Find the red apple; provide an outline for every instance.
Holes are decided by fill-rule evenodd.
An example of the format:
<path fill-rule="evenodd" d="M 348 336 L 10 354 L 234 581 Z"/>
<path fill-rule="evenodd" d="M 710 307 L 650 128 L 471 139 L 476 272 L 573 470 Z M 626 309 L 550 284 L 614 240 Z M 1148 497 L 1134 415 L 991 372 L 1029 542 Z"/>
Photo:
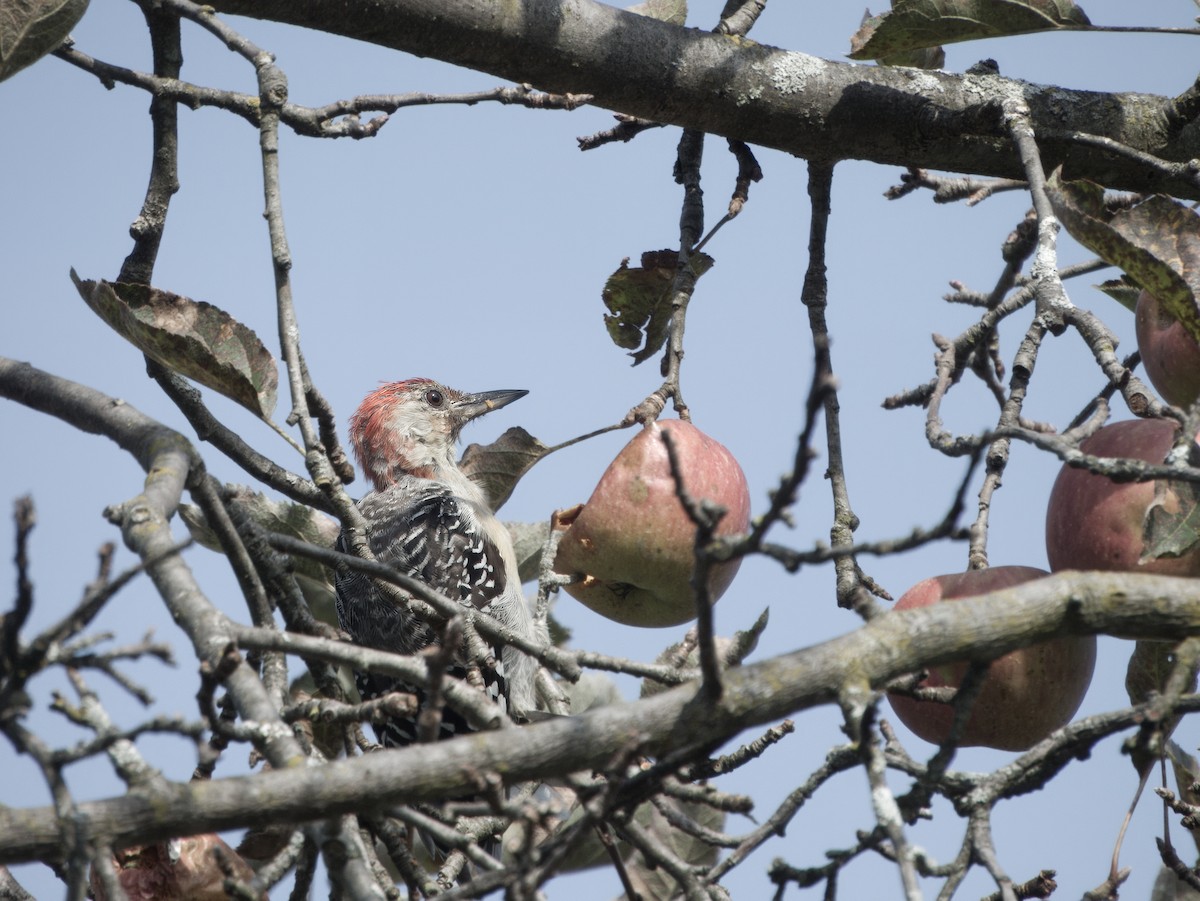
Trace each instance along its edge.
<path fill-rule="evenodd" d="M 119 884 L 130 901 L 219 901 L 230 896 L 224 889 L 226 872 L 219 862 L 223 861 L 231 876 L 247 883 L 254 877 L 254 869 L 216 834 L 203 834 L 146 845 L 133 846 L 116 851 L 111 860 Z M 103 882 L 93 868 L 90 880 L 91 889 L 97 901 L 107 901 L 108 895 Z"/>
<path fill-rule="evenodd" d="M 1200 576 L 1200 549 L 1177 557 L 1164 557 L 1140 563 L 1143 552 L 1143 525 L 1147 509 L 1154 498 L 1155 482 L 1118 483 L 1100 475 L 1064 465 L 1051 491 L 1046 515 L 1046 546 L 1051 571 L 1070 569 L 1141 572 L 1181 576 Z M 1108 424 L 1080 444 L 1082 452 L 1105 458 L 1127 457 L 1153 463 L 1163 463 L 1176 437 L 1176 423 L 1161 419 L 1139 419 Z"/>
<path fill-rule="evenodd" d="M 582 576 L 582 580 L 566 587 L 566 591 L 594 611 L 624 624 L 651 627 L 675 626 L 696 618 L 691 584 L 696 528 L 678 499 L 662 432 L 668 432 L 675 441 L 684 486 L 692 497 L 711 501 L 727 509 L 715 533 L 729 536 L 747 531 L 751 503 L 745 476 L 731 452 L 687 421 L 666 420 L 649 424 L 623 448 L 604 473 L 586 505 L 559 520 L 568 527 L 559 544 L 554 568 L 558 573 Z M 713 603 L 725 592 L 739 568 L 740 558 L 713 566 L 708 585 Z"/>
<path fill-rule="evenodd" d="M 1146 375 L 1163 400 L 1175 406 L 1188 407 L 1200 394 L 1200 346 L 1179 321 L 1164 308 L 1155 295 L 1143 290 L 1137 301 L 1135 319 L 1137 341 Z"/>
<path fill-rule="evenodd" d="M 1069 721 L 1077 710 L 1090 683 L 1095 662 L 1096 644 L 1094 636 L 1070 636 L 1013 651 L 992 662 L 959 744 L 1017 751 L 1029 748 Z M 919 608 L 943 601 L 955 601 L 1010 587 L 1048 575 L 1044 570 L 1023 566 L 1004 566 L 928 578 L 909 589 L 896 604 L 894 610 Z M 938 745 L 948 736 L 955 714 L 952 706 L 933 701 L 922 701 L 896 694 L 889 694 L 889 701 L 897 717 L 918 736 Z M 969 665 L 961 662 L 931 668 L 921 687 L 958 687 Z"/>

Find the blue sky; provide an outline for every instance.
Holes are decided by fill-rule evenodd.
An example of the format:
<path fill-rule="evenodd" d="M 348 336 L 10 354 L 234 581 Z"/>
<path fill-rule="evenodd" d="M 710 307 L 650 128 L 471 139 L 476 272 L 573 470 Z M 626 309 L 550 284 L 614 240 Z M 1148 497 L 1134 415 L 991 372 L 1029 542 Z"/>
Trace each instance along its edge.
<path fill-rule="evenodd" d="M 526 387 L 531 395 L 467 431 L 466 440 L 483 442 L 518 423 L 550 445 L 613 422 L 660 384 L 655 360 L 635 369 L 604 333 L 600 287 L 624 257 L 677 245 L 680 191 L 671 176 L 678 130 L 650 130 L 631 143 L 580 153 L 574 138 L 611 127 L 604 109 L 546 112 L 486 105 L 401 110 L 372 141 L 319 141 L 283 133 L 280 158 L 297 309 L 308 366 L 344 424 L 362 395 L 384 381 L 422 374 L 467 390 Z M 921 193 L 893 203 L 881 195 L 901 174 L 897 168 L 845 162 L 835 172 L 829 255 L 830 319 L 851 493 L 863 540 L 897 536 L 941 519 L 965 466 L 928 448 L 921 410 L 883 411 L 882 399 L 932 377 L 932 332 L 956 336 L 974 319 L 972 311 L 940 300 L 952 278 L 986 291 L 1000 273 L 999 245 L 1028 205 L 1024 195 L 1002 195 L 974 208 L 935 205 Z M 5 291 L 0 353 L 94 386 L 187 433 L 187 424 L 145 375 L 141 356 L 86 309 L 67 277 L 114 278 L 126 253 L 149 168 L 148 97 L 129 87 L 107 91 L 93 78 L 53 58 L 0 85 L 0 171 L 5 172 L 0 261 Z M 717 263 L 701 281 L 688 320 L 683 386 L 697 425 L 732 449 L 747 473 L 756 512 L 791 462 L 812 367 L 806 314 L 799 301 L 807 244 L 806 166 L 785 154 L 758 149 L 764 174 L 744 212 L 706 247 Z M 182 189 L 174 200 L 155 279 L 157 286 L 219 305 L 277 345 L 256 131 L 241 119 L 212 109 L 180 111 Z M 95 548 L 118 537 L 100 511 L 137 493 L 143 477 L 134 461 L 107 442 L 7 402 L 0 407 L 4 444 L 0 499 L 33 494 L 40 518 L 32 549 L 36 602 L 31 628 L 50 622 L 76 601 L 95 571 Z M 999 858 L 1018 881 L 1054 866 L 1063 898 L 1100 883 L 1135 780 L 1112 738 L 1044 791 L 1001 806 L 995 817 Z M 1194 77 L 1195 37 L 1065 34 L 949 46 L 946 67 L 953 72 L 992 56 L 1005 76 L 1086 89 L 1179 93 Z M 354 94 L 471 90 L 499 86 L 495 78 L 303 30 L 231 19 L 252 40 L 277 54 L 294 102 L 316 106 Z M 772 621 L 754 656 L 759 659 L 852 630 L 858 620 L 836 607 L 832 566 L 787 574 L 765 559 L 750 559 L 716 610 L 719 632 L 745 628 L 769 605 Z M 788 831 L 726 880 L 736 897 L 766 897 L 769 859 L 810 866 L 872 824 L 868 788 L 858 770 L 836 779 L 801 812 Z M 994 504 L 989 548 L 992 563 L 1045 566 L 1041 519 L 1057 462 L 1019 445 Z M 128 671 L 154 689 L 160 710 L 194 715 L 195 674 L 186 643 L 144 581 L 114 601 L 97 624 L 127 643 L 149 628 L 179 646 L 178 667 L 139 663 Z M 523 480 L 502 515 L 531 522 L 586 498 L 607 462 L 631 435 L 617 432 L 545 459 Z M 841 737 L 836 710 L 798 716 L 796 734 L 722 786 L 757 796 L 761 821 Z M 842 59 L 862 11 L 849 4 L 785 4 L 775 0 L 752 35 L 758 40 L 832 59 Z M 1026 415 L 1062 426 L 1103 384 L 1081 340 L 1069 333 L 1044 347 Z M 150 52 L 135 5 L 97 0 L 74 34 L 79 49 L 116 64 L 147 70 Z M 685 630 L 635 630 L 605 621 L 564 596 L 555 610 L 583 648 L 650 659 Z M 253 71 L 204 32 L 184 25 L 185 78 L 253 93 Z M 944 544 L 863 565 L 895 597 L 923 577 L 966 567 L 966 546 Z M 1092 2 L 1083 5 L 1095 24 L 1192 25 L 1195 5 L 1179 0 Z M 1125 897 L 1146 897 L 1154 875 L 1161 813 L 1148 798 L 1134 820 L 1121 861 L 1135 868 Z M 828 538 L 831 504 L 820 460 L 795 509 L 796 528 L 773 537 L 802 550 Z M 1103 640 L 1099 668 L 1081 715 L 1122 706 L 1126 644 Z M 48 802 L 34 767 L 0 744 L 0 803 L 16 806 Z M 214 411 L 247 440 L 297 471 L 303 461 L 241 408 L 205 392 Z M 708 139 L 703 173 L 708 224 L 722 215 L 736 170 L 722 139 Z M 946 402 L 947 427 L 971 433 L 995 421 L 995 405 L 981 387 L 964 384 Z M 954 856 L 963 826 L 943 803 L 911 837 L 942 862 Z M 236 587 L 213 554 L 196 548 L 188 556 L 215 604 L 244 618 Z M 1100 277 L 1068 284 L 1071 300 L 1096 311 L 1133 348 L 1132 316 L 1089 285 Z M 889 866 L 864 860 L 842 875 L 843 897 L 878 896 L 898 883 Z M 152 738 L 145 747 L 168 777 L 186 780 L 195 758 L 180 741 Z M 46 710 L 57 676 L 36 680 L 32 724 L 65 743 L 81 737 Z M 102 761 L 67 772 L 78 798 L 105 797 L 120 790 Z M 607 898 L 620 893 L 608 874 L 550 884 L 549 897 Z M 117 721 L 132 725 L 144 715 L 112 685 L 94 676 Z M 992 769 L 1009 756 L 975 749 L 955 761 L 963 769 Z M 43 867 L 17 872 L 39 898 L 59 892 Z M 223 480 L 246 482 L 238 469 L 204 445 L 206 464 Z M 693 2 L 689 23 L 710 27 L 722 4 Z M 1001 347 L 1010 358 L 1026 320 L 1004 327 Z M 975 872 L 958 896 L 979 897 L 993 888 Z M 3 511 L 0 548 L 12 548 L 12 522 Z M 1059 258 L 1070 263 L 1088 255 L 1067 241 Z M 1185 723 L 1177 738 L 1194 750 L 1197 730 Z M 12 586 L 15 572 L 5 549 L 0 578 Z M 240 771 L 235 752 L 217 775 Z M 916 756 L 933 750 L 910 736 Z M 121 548 L 118 570 L 134 562 Z"/>

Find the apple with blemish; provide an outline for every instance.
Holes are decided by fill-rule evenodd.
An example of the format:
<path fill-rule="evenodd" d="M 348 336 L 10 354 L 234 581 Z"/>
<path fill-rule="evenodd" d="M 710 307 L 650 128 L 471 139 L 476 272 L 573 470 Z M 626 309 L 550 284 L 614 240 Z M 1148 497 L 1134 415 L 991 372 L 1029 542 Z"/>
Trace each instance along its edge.
<path fill-rule="evenodd" d="M 1155 482 L 1116 482 L 1102 475 L 1064 465 L 1054 484 L 1047 506 L 1045 537 L 1050 569 L 1055 572 L 1067 569 L 1136 572 L 1195 577 L 1200 575 L 1200 548 L 1178 557 L 1162 557 L 1142 562 L 1144 522 L 1147 510 L 1155 498 Z M 1163 419 L 1138 419 L 1107 424 L 1080 444 L 1081 452 L 1103 458 L 1130 458 L 1149 463 L 1163 463 L 1177 436 L 1177 423 Z M 1163 500 L 1169 505 L 1179 500 L 1173 491 Z"/>
<path fill-rule="evenodd" d="M 696 608 L 691 580 L 694 571 L 696 527 L 678 498 L 663 433 L 671 435 L 677 453 L 682 484 L 691 498 L 713 502 L 726 510 L 716 529 L 717 537 L 744 533 L 749 525 L 750 501 L 745 474 L 729 450 L 687 421 L 665 420 L 648 424 L 620 452 L 605 471 L 587 503 L 559 515 L 559 526 L 565 528 L 553 567 L 557 573 L 578 577 L 565 591 L 594 611 L 624 624 L 648 627 L 676 626 L 696 618 Z M 713 603 L 728 589 L 740 565 L 740 558 L 712 565 L 707 585 Z"/>

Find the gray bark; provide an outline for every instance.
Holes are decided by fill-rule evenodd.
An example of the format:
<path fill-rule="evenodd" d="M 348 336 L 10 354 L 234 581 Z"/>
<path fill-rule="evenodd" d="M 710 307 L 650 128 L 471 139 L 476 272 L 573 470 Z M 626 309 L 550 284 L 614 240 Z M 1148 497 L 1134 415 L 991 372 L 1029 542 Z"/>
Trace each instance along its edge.
<path fill-rule="evenodd" d="M 1081 146 L 1069 139 L 1073 132 L 1100 135 L 1179 164 L 1200 156 L 1200 140 L 1190 94 L 1179 99 L 1128 93 L 1104 93 L 1037 85 L 991 75 L 959 74 L 828 61 L 739 38 L 676 26 L 589 0 L 515 0 L 503 3 L 443 0 L 215 0 L 218 11 L 312 28 L 459 65 L 553 92 L 591 94 L 598 106 L 659 122 L 687 127 L 785 151 L 807 159 L 854 159 L 991 176 L 1025 178 L 1000 117 L 1000 101 L 1019 93 L 1027 101 L 1047 172 L 1062 164 L 1067 177 L 1087 178 L 1113 188 L 1200 197 L 1190 173 L 1166 178 L 1127 158 Z"/>

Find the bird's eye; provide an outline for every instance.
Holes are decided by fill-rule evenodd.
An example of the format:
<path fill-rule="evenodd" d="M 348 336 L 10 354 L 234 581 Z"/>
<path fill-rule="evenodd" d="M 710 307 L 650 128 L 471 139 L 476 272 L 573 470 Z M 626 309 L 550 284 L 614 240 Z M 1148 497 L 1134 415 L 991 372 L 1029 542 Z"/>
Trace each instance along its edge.
<path fill-rule="evenodd" d="M 442 392 L 435 389 L 429 389 L 425 395 L 426 402 L 431 406 L 437 408 L 443 406 L 444 398 Z"/>

